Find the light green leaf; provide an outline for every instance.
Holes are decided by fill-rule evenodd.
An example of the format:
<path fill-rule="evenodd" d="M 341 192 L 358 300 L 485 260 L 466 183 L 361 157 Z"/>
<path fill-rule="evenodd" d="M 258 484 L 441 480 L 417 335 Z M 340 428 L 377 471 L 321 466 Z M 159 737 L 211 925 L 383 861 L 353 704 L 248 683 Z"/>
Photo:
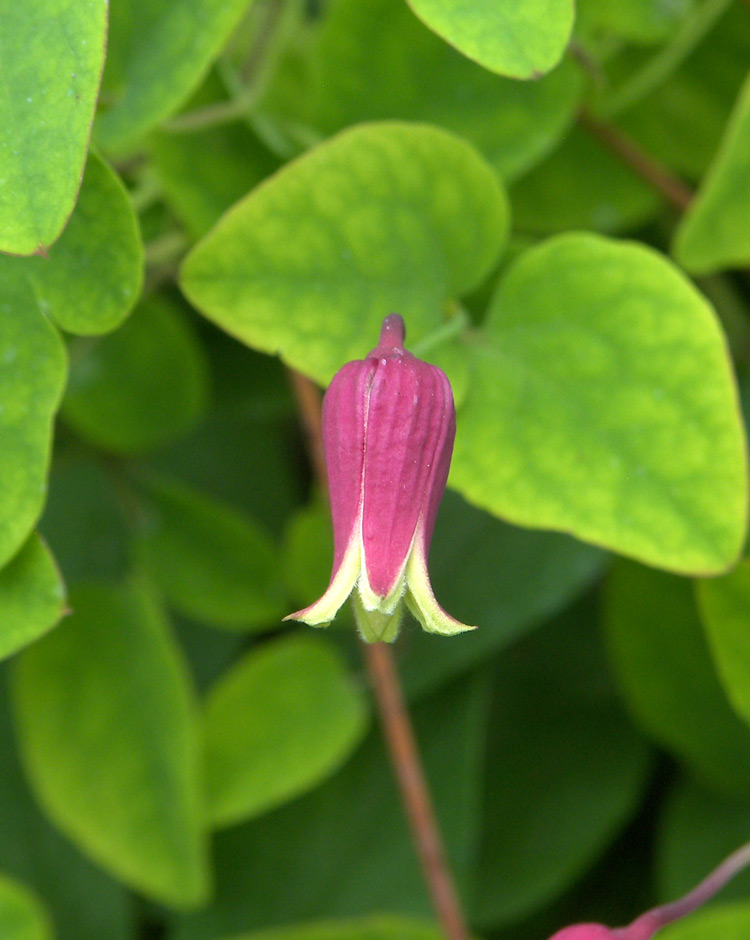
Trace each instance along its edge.
<path fill-rule="evenodd" d="M 301 925 L 295 927 L 274 929 L 237 936 L 233 940 L 441 940 L 443 933 L 435 927 L 425 923 L 400 918 L 379 916 L 360 920 L 333 921 L 325 923 Z"/>
<path fill-rule="evenodd" d="M 84 166 L 103 60 L 107 17 L 107 0 L 37 0 L 30 4 L 4 3 L 0 12 L 0 61 L 2 65 L 2 84 L 0 88 L 0 251 L 26 255 L 47 248 L 60 234 L 74 206 Z"/>
<path fill-rule="evenodd" d="M 658 212 L 660 203 L 658 196 L 628 167 L 579 127 L 574 127 L 560 146 L 544 161 L 512 186 L 509 193 L 513 210 L 514 228 L 523 232 L 547 234 L 577 229 L 589 229 L 606 233 L 614 233 L 631 229 L 642 224 Z"/>
<path fill-rule="evenodd" d="M 106 68 L 103 81 L 103 97 L 106 107 L 98 116 L 95 131 L 97 140 L 105 147 L 117 150 L 133 145 L 143 133 L 174 112 L 197 86 L 224 45 L 249 4 L 249 0 L 130 0 L 129 3 L 112 3 Z"/>
<path fill-rule="evenodd" d="M 559 530 L 660 567 L 687 573 L 720 573 L 737 557 L 744 537 L 747 503 L 745 444 L 735 383 L 723 335 L 710 305 L 676 268 L 654 250 L 634 243 L 619 243 L 594 235 L 572 234 L 552 239 L 522 255 L 500 282 L 484 330 L 473 340 L 474 383 L 460 415 L 451 481 L 469 500 L 517 524 Z"/>
<path fill-rule="evenodd" d="M 637 810 L 651 764 L 647 747 L 628 721 L 607 674 L 604 651 L 598 638 L 597 607 L 589 601 L 588 607 L 581 604 L 504 652 L 497 662 L 493 675 L 494 703 L 487 722 L 489 741 L 485 764 L 485 798 L 479 866 L 473 893 L 473 921 L 487 928 L 521 919 L 557 897 L 587 870 Z"/>
<path fill-rule="evenodd" d="M 267 811 L 314 787 L 337 770 L 363 736 L 367 724 L 365 703 L 358 690 L 354 687 L 332 645 L 315 637 L 295 635 L 266 645 L 245 655 L 210 691 L 205 705 L 206 765 L 208 812 L 211 823 L 223 828 Z"/>
<path fill-rule="evenodd" d="M 574 9 L 572 0 L 407 0 L 415 13 L 434 31 L 464 54 L 489 70 L 515 78 L 537 78 L 555 66 L 563 55 L 573 26 Z"/>
<path fill-rule="evenodd" d="M 238 629 L 260 628 L 277 625 L 287 611 L 280 579 L 277 552 L 269 536 L 253 520 L 227 504 L 216 501 L 195 490 L 167 480 L 146 482 L 144 516 L 137 543 L 138 558 L 159 588 L 176 609 L 187 616 L 214 626 Z"/>
<path fill-rule="evenodd" d="M 52 420 L 59 403 L 65 381 L 66 365 L 65 349 L 57 332 L 40 313 L 30 288 L 24 280 L 0 264 L 0 566 L 4 565 L 19 549 L 40 515 L 44 502 L 52 433 Z"/>
<path fill-rule="evenodd" d="M 750 904 L 739 904 L 719 905 L 703 911 L 698 911 L 687 918 L 670 925 L 660 931 L 660 940 L 720 940 L 745 940 L 750 934 Z"/>
<path fill-rule="evenodd" d="M 133 204 L 120 179 L 109 166 L 92 153 L 89 157 L 76 207 L 62 235 L 45 258 L 7 259 L 4 266 L 29 280 L 40 309 L 66 331 L 88 335 L 106 332 L 117 327 L 130 311 L 140 292 L 143 274 L 143 251 Z"/>
<path fill-rule="evenodd" d="M 185 668 L 160 609 L 141 587 L 90 586 L 71 592 L 72 615 L 58 629 L 24 652 L 16 663 L 14 702 L 21 752 L 31 784 L 48 815 L 85 853 L 126 883 L 149 896 L 176 907 L 190 906 L 205 900 L 208 882 L 206 849 L 202 829 L 201 787 L 195 708 Z"/>
<path fill-rule="evenodd" d="M 411 343 L 437 326 L 452 297 L 475 288 L 491 270 L 506 239 L 508 222 L 505 198 L 493 171 L 469 145 L 444 131 L 421 125 L 386 123 L 360 126 L 346 131 L 289 164 L 229 211 L 185 259 L 180 282 L 189 299 L 223 329 L 261 351 L 280 353 L 286 363 L 325 383 L 345 361 L 363 356 L 372 347 L 385 314 L 396 310 L 406 318 Z"/>
<path fill-rule="evenodd" d="M 48 916 L 41 903 L 26 887 L 0 873 L 0 936 L 5 940 L 52 940 L 52 931 Z"/>
<path fill-rule="evenodd" d="M 396 119 L 428 122 L 441 126 L 473 142 L 505 180 L 515 177 L 540 160 L 571 125 L 582 85 L 580 69 L 570 60 L 542 80 L 524 83 L 494 75 L 467 59 L 425 27 L 402 0 L 336 0 L 328 5 L 324 16 L 312 22 L 309 36 L 288 51 L 285 63 L 259 107 L 293 138 L 298 126 L 308 137 L 313 130 L 326 136 L 348 125 L 367 120 Z"/>
<path fill-rule="evenodd" d="M 743 87 L 727 127 L 718 152 L 696 196 L 675 233 L 674 248 L 675 258 L 693 274 L 706 274 L 728 267 L 750 264 L 750 227 L 747 222 L 750 215 L 750 76 Z"/>
<path fill-rule="evenodd" d="M 55 940 L 132 940 L 132 899 L 124 889 L 88 860 L 43 816 L 25 781 L 17 754 L 17 740 L 11 720 L 7 691 L 7 665 L 0 670 L 0 815 L 3 821 L 0 831 L 0 870 L 26 884 L 43 899 L 54 924 Z"/>
<path fill-rule="evenodd" d="M 743 560 L 734 571 L 721 579 L 699 582 L 696 586 L 699 606 L 711 649 L 728 698 L 740 716 L 750 723 L 750 560 Z"/>
<path fill-rule="evenodd" d="M 93 444 L 118 453 L 141 453 L 169 442 L 192 430 L 207 406 L 207 371 L 202 349 L 197 338 L 175 303 L 162 296 L 152 296 L 142 302 L 123 326 L 113 334 L 94 341 L 81 341 L 72 350 L 70 382 L 62 406 L 62 416 L 68 425 Z"/>
<path fill-rule="evenodd" d="M 690 767 L 697 777 L 714 789 L 731 796 L 747 797 L 750 793 L 750 731 L 731 708 L 717 678 L 699 619 L 690 582 L 623 561 L 614 568 L 607 585 L 604 620 L 614 668 L 631 712 L 646 732 Z"/>
<path fill-rule="evenodd" d="M 53 557 L 42 540 L 33 534 L 20 551 L 0 572 L 0 659 L 7 657 L 40 637 L 55 625 L 64 612 L 65 589 Z"/>

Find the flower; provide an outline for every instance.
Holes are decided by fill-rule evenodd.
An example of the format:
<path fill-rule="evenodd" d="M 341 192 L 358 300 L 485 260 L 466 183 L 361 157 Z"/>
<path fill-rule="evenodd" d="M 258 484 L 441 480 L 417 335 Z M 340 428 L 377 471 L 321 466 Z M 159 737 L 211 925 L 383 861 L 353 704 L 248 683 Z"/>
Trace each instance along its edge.
<path fill-rule="evenodd" d="M 324 449 L 328 474 L 334 538 L 333 570 L 328 588 L 319 601 L 286 617 L 316 626 L 328 624 L 351 593 L 357 625 L 366 642 L 394 641 L 399 629 L 404 603 L 427 631 L 449 636 L 472 628 L 450 617 L 438 604 L 432 591 L 427 570 L 427 556 L 438 509 L 446 484 L 455 435 L 455 410 L 450 383 L 441 369 L 420 360 L 404 349 L 405 327 L 401 316 L 392 314 L 384 319 L 378 346 L 363 359 L 348 363 L 335 375 L 324 398 L 322 416 Z"/>

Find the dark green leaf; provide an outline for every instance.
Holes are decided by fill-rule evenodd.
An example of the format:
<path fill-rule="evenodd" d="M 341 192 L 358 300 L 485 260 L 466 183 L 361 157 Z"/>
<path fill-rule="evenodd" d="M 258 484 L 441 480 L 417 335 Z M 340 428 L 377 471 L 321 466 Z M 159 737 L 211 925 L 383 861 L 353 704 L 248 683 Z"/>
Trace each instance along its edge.
<path fill-rule="evenodd" d="M 97 340 L 81 341 L 72 352 L 70 381 L 62 407 L 62 414 L 67 424 L 83 437 L 104 449 L 126 454 L 147 451 L 183 435 L 193 428 L 204 412 L 207 402 L 207 374 L 202 349 L 177 305 L 163 297 L 154 296 L 142 302 L 127 321 L 117 332 Z"/>
<path fill-rule="evenodd" d="M 441 940 L 443 934 L 435 927 L 415 921 L 391 917 L 374 917 L 359 921 L 339 921 L 277 929 L 246 934 L 235 938 L 235 940 Z"/>

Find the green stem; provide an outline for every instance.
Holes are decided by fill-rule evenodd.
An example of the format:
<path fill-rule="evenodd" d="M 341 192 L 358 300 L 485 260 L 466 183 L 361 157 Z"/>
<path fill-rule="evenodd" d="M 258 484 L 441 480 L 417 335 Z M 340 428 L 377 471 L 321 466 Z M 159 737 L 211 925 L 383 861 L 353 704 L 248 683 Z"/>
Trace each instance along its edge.
<path fill-rule="evenodd" d="M 671 74 L 691 52 L 730 4 L 732 0 L 704 0 L 703 4 L 696 9 L 684 22 L 670 41 L 638 70 L 614 93 L 605 100 L 597 111 L 603 115 L 612 118 L 644 98 L 668 78 Z"/>
<path fill-rule="evenodd" d="M 469 326 L 471 321 L 468 312 L 458 304 L 455 305 L 455 311 L 447 321 L 429 333 L 410 347 L 414 355 L 421 358 L 427 352 L 463 334 Z"/>

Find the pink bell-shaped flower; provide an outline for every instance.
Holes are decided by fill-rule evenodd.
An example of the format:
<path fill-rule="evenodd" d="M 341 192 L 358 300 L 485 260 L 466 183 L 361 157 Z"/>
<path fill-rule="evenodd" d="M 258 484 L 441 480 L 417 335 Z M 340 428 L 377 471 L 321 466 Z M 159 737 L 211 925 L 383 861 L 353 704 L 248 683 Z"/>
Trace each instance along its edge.
<path fill-rule="evenodd" d="M 611 928 L 598 924 L 579 924 L 563 928 L 555 933 L 549 940 L 651 940 L 665 926 L 691 913 L 716 895 L 727 882 L 750 864 L 750 842 L 731 854 L 710 874 L 685 896 L 675 901 L 652 909 L 639 917 L 628 926 L 617 928 Z"/>
<path fill-rule="evenodd" d="M 474 629 L 450 617 L 437 603 L 428 578 L 427 556 L 439 505 L 445 488 L 455 436 L 455 410 L 450 382 L 440 369 L 418 359 L 404 349 L 405 328 L 402 317 L 393 313 L 384 320 L 378 345 L 365 359 L 347 363 L 334 377 L 324 397 L 322 415 L 324 449 L 328 474 L 334 538 L 333 569 L 328 589 L 316 603 L 287 617 L 316 626 L 328 624 L 351 593 L 358 627 L 366 642 L 393 641 L 398 633 L 404 602 L 426 631 L 447 635 Z"/>

